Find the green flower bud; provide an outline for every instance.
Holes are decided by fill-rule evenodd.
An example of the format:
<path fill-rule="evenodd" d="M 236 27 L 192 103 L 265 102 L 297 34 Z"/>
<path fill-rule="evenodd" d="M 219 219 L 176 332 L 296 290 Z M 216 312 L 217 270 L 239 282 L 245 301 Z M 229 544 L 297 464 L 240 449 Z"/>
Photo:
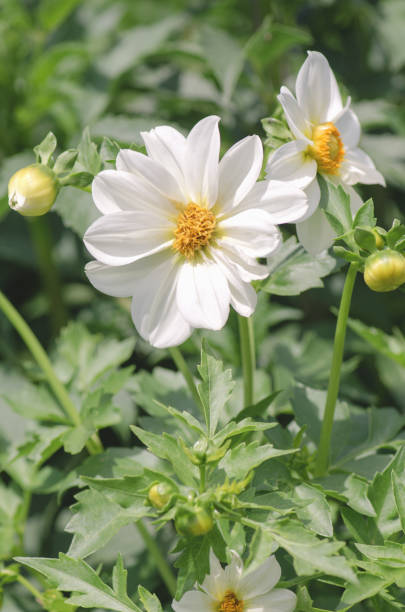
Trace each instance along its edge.
<path fill-rule="evenodd" d="M 405 282 L 405 257 L 400 253 L 391 249 L 384 249 L 369 256 L 365 262 L 364 279 L 369 288 L 377 292 L 388 292 L 396 289 Z"/>
<path fill-rule="evenodd" d="M 33 164 L 17 171 L 11 178 L 8 185 L 8 191 L 9 207 L 25 216 L 39 216 L 48 212 L 55 201 L 59 188 L 59 184 L 55 174 L 50 168 L 41 164 Z"/>
<path fill-rule="evenodd" d="M 149 489 L 148 496 L 149 501 L 153 507 L 159 510 L 163 509 L 167 505 L 171 498 L 173 493 L 173 488 L 167 483 L 164 482 L 155 484 Z"/>
<path fill-rule="evenodd" d="M 211 531 L 214 525 L 211 513 L 204 507 L 200 506 L 196 506 L 193 510 L 190 510 L 183 508 L 179 510 L 175 518 L 175 526 L 178 533 L 182 535 L 191 536 L 201 536 Z"/>

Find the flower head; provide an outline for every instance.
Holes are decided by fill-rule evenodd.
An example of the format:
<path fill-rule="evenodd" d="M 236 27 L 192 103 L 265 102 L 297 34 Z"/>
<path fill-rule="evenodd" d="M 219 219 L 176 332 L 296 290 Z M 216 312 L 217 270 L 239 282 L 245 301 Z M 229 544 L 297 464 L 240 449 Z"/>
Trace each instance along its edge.
<path fill-rule="evenodd" d="M 45 165 L 39 164 L 33 164 L 17 171 L 11 178 L 8 185 L 8 189 L 9 207 L 25 216 L 40 216 L 48 212 L 55 201 L 59 188 L 57 179 L 53 171 Z"/>
<path fill-rule="evenodd" d="M 133 297 L 132 310 L 133 321 L 140 335 L 157 347 L 166 347 L 180 344 L 189 337 L 194 328 L 221 329 L 228 318 L 230 304 L 241 316 L 251 316 L 256 304 L 256 294 L 250 282 L 268 275 L 267 269 L 255 260 L 259 257 L 265 257 L 277 248 L 281 239 L 276 223 L 295 221 L 304 215 L 308 208 L 307 198 L 300 188 L 277 181 L 256 182 L 261 170 L 263 155 L 260 139 L 256 136 L 249 136 L 237 143 L 219 160 L 220 141 L 217 116 L 210 116 L 197 123 L 186 138 L 172 127 L 162 126 L 142 134 L 148 155 L 130 150 L 121 150 L 117 157 L 116 170 L 105 170 L 94 179 L 92 191 L 94 202 L 102 214 L 89 228 L 84 237 L 85 244 L 96 260 L 86 265 L 86 273 L 94 286 L 105 293 L 118 297 Z"/>
<path fill-rule="evenodd" d="M 320 190 L 316 177 L 319 172 L 329 180 L 342 185 L 351 196 L 351 205 L 354 213 L 362 203 L 351 186 L 358 183 L 386 185 L 383 176 L 378 172 L 369 156 L 358 147 L 360 136 L 360 124 L 358 118 L 350 108 L 350 99 L 343 105 L 336 80 L 325 57 L 319 52 L 309 51 L 307 58 L 299 71 L 296 82 L 296 98 L 287 87 L 283 86 L 278 97 L 283 109 L 294 140 L 281 146 L 270 156 L 267 166 L 267 177 L 271 179 L 284 180 L 305 189 L 309 199 L 309 209 L 307 215 L 297 223 L 298 238 L 310 253 L 317 253 L 333 243 L 334 234 L 325 216 L 319 208 Z"/>
<path fill-rule="evenodd" d="M 247 612 L 292 612 L 296 605 L 296 596 L 292 591 L 285 589 L 274 589 L 281 576 L 281 568 L 273 554 L 252 572 L 244 573 L 242 561 L 237 553 L 233 552 L 233 558 L 230 565 L 223 569 L 212 551 L 210 551 L 210 573 L 205 579 L 200 588 L 185 593 L 181 600 L 172 602 L 172 608 L 176 612 Z"/>

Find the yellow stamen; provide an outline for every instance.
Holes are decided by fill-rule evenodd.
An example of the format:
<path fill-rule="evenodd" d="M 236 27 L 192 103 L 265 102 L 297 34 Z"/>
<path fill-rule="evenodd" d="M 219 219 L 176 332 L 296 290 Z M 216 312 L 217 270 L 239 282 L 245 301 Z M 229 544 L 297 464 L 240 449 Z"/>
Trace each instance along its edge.
<path fill-rule="evenodd" d="M 192 259 L 197 251 L 209 243 L 216 226 L 216 217 L 210 210 L 195 203 L 191 202 L 185 208 L 178 216 L 177 221 L 177 226 L 174 233 L 175 237 L 173 248 L 187 258 Z"/>
<path fill-rule="evenodd" d="M 217 607 L 218 612 L 243 612 L 244 608 L 244 604 L 243 600 L 238 600 L 236 596 L 232 591 L 228 590 L 225 594 L 224 597 L 220 603 L 218 609 Z"/>
<path fill-rule="evenodd" d="M 319 171 L 329 174 L 337 174 L 344 157 L 344 147 L 339 132 L 336 127 L 331 121 L 317 125 L 313 130 L 312 135 L 313 145 L 308 147 L 308 154 L 315 159 L 318 165 Z"/>

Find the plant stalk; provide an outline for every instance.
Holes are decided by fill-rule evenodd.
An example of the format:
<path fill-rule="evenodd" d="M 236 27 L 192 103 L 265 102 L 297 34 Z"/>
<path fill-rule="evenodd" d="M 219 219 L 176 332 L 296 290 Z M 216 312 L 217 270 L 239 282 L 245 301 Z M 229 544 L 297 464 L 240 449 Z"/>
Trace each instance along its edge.
<path fill-rule="evenodd" d="M 147 547 L 150 554 L 153 559 L 160 574 L 171 596 L 175 597 L 177 581 L 169 565 L 163 556 L 155 540 L 151 535 L 143 522 L 141 520 L 136 523 L 137 528 L 143 539 Z"/>
<path fill-rule="evenodd" d="M 46 377 L 50 386 L 58 400 L 73 424 L 78 426 L 82 423 L 78 412 L 65 387 L 56 376 L 50 361 L 44 349 L 25 321 L 4 294 L 0 290 L 0 308 L 23 340 Z M 96 454 L 103 451 L 102 444 L 97 434 L 95 434 L 87 441 L 86 446 L 90 454 Z"/>
<path fill-rule="evenodd" d="M 256 366 L 254 333 L 253 326 L 253 321 L 252 317 L 243 317 L 238 314 L 238 319 L 240 342 L 242 368 L 243 372 L 244 390 L 244 408 L 253 404 L 254 392 L 254 374 Z"/>
<path fill-rule="evenodd" d="M 53 257 L 53 243 L 49 223 L 49 219 L 45 217 L 38 217 L 29 220 L 28 225 L 37 259 L 43 287 L 48 301 L 52 331 L 56 335 L 66 322 L 67 316 L 62 297 L 62 292 L 60 278 Z"/>
<path fill-rule="evenodd" d="M 344 347 L 347 323 L 353 290 L 357 272 L 357 266 L 352 263 L 348 269 L 341 299 L 338 315 L 335 334 L 332 361 L 326 401 L 321 432 L 315 467 L 315 475 L 319 477 L 324 475 L 328 470 L 330 455 L 330 445 L 336 402 L 338 394 L 340 381 L 341 367 L 343 359 Z"/>

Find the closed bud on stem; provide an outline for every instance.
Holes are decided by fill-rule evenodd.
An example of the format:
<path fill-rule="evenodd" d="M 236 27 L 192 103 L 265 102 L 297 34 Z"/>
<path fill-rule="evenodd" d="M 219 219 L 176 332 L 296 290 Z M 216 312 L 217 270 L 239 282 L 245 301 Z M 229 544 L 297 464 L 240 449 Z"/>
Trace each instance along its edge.
<path fill-rule="evenodd" d="M 54 203 L 59 189 L 59 185 L 58 180 L 54 172 L 48 167 L 41 164 L 33 164 L 17 171 L 11 178 L 8 185 L 8 199 L 10 208 L 25 216 L 40 216 L 48 212 Z"/>
<path fill-rule="evenodd" d="M 163 509 L 167 505 L 171 498 L 173 493 L 172 487 L 167 483 L 155 483 L 149 490 L 148 495 L 148 499 L 152 506 L 159 510 Z"/>
<path fill-rule="evenodd" d="M 388 292 L 396 289 L 405 282 L 405 258 L 400 252 L 389 249 L 384 249 L 369 256 L 365 262 L 364 279 L 369 288 L 377 292 Z"/>
<path fill-rule="evenodd" d="M 209 511 L 206 507 L 200 506 L 196 506 L 192 509 L 180 508 L 175 518 L 175 526 L 178 533 L 182 535 L 191 536 L 201 536 L 211 531 L 214 525 L 211 513 Z"/>

